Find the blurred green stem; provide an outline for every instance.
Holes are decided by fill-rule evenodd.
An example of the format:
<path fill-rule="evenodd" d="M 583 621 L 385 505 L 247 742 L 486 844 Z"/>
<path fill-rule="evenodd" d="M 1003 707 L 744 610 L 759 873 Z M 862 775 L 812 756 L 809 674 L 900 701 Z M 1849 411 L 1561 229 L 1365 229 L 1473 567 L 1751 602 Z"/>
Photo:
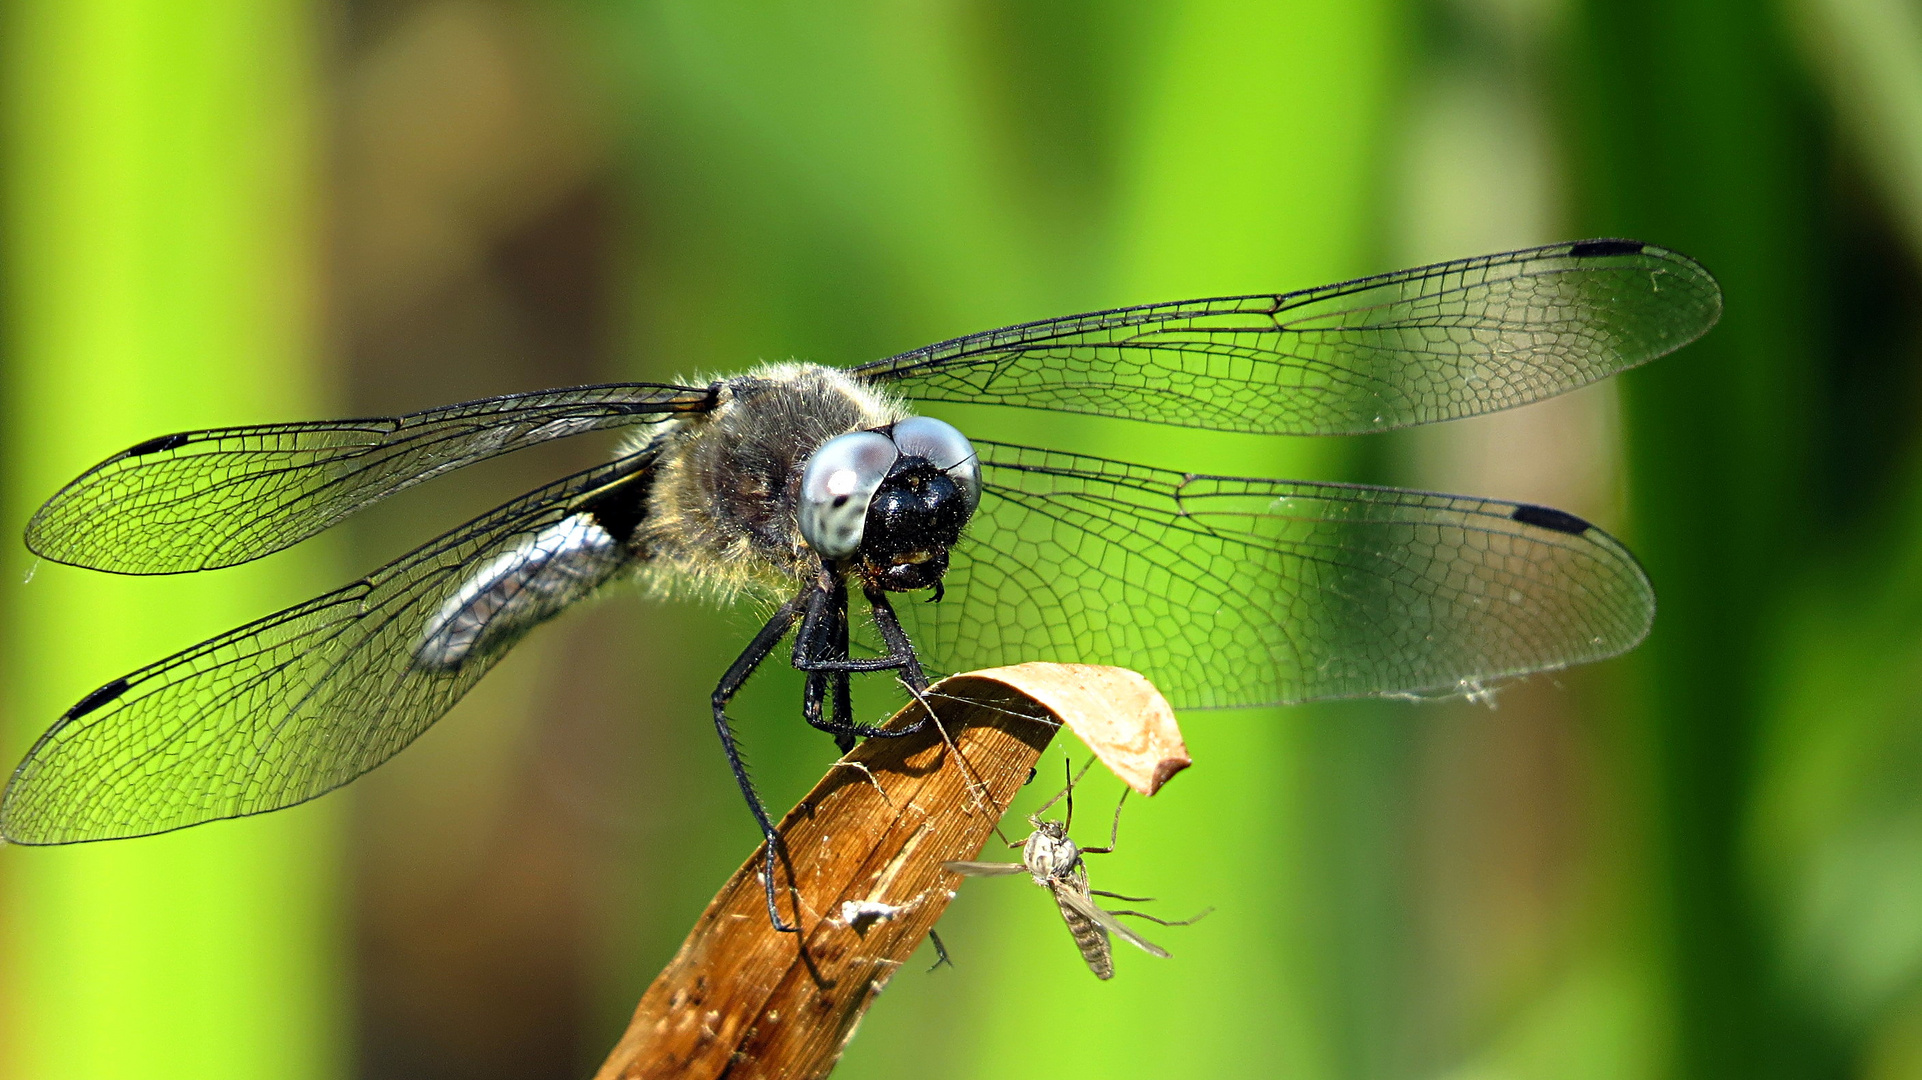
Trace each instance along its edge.
<path fill-rule="evenodd" d="M 305 0 L 220 3 L 209 0 L 22 0 L 9 6 L 5 59 L 7 117 L 5 526 L 6 752 L 9 761 L 81 694 L 123 672 L 288 601 L 321 582 L 299 555 L 205 579 L 135 580 L 43 565 L 21 586 L 28 563 L 15 538 L 35 503 L 91 462 L 158 431 L 304 416 L 324 407 L 314 394 L 312 123 L 316 29 Z M 342 1062 L 336 980 L 338 880 L 334 856 L 335 803 L 252 821 L 219 824 L 158 838 L 68 848 L 0 850 L 5 942 L 13 978 L 0 1076 L 76 1080 L 112 1077 L 303 1080 L 336 1075 Z"/>
<path fill-rule="evenodd" d="M 1669 995 L 1670 1074 L 1700 1080 L 1833 1074 L 1841 1063 L 1786 1003 L 1741 857 L 1741 833 L 1756 766 L 1763 635 L 1782 598 L 1779 586 L 1805 558 L 1810 413 L 1819 359 L 1813 341 L 1811 124 L 1798 103 L 1785 42 L 1768 9 L 1737 0 L 1595 0 L 1582 6 L 1569 82 L 1577 112 L 1577 199 L 1585 212 L 1578 232 L 1645 238 L 1689 252 L 1718 275 L 1728 299 L 1725 319 L 1709 337 L 1677 356 L 1625 377 L 1633 540 L 1663 600 L 1653 636 L 1633 660 L 1642 693 L 1613 729 L 1620 764 L 1647 793 L 1646 880 L 1628 886 L 1648 907 L 1640 914 L 1656 960 L 1650 992 Z"/>

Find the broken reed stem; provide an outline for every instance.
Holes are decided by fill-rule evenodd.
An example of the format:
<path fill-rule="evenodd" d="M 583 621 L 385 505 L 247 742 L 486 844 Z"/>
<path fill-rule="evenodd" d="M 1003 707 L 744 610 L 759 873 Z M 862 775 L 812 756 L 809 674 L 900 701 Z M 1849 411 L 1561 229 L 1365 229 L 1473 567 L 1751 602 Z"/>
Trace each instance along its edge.
<path fill-rule="evenodd" d="M 942 868 L 943 861 L 974 858 L 1062 721 L 1046 705 L 990 672 L 978 672 L 937 683 L 926 705 L 912 701 L 886 725 L 903 727 L 933 708 L 966 763 L 957 761 L 934 726 L 909 737 L 868 740 L 835 767 L 780 823 L 797 889 L 781 893 L 784 916 L 799 894 L 801 933 L 776 933 L 766 914 L 758 848 L 712 900 L 679 952 L 644 995 L 626 1032 L 595 1078 L 820 1077 L 830 1072 L 871 1003 L 940 917 L 960 879 Z M 1062 679 L 1081 679 L 1089 669 L 1070 665 L 1023 665 L 1026 669 L 1058 668 Z M 1022 681 L 1030 685 L 1052 673 L 1029 670 Z"/>

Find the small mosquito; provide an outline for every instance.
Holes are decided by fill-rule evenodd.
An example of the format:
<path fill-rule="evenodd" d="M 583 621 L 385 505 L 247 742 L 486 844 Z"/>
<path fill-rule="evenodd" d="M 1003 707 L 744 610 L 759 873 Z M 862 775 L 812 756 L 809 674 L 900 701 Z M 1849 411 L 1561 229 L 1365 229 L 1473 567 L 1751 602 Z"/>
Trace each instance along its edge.
<path fill-rule="evenodd" d="M 1173 922 L 1139 911 L 1102 909 L 1092 901 L 1097 896 L 1137 903 L 1152 900 L 1090 888 L 1083 855 L 1113 853 L 1116 844 L 1120 814 L 1126 799 L 1126 788 L 1117 804 L 1108 846 L 1096 848 L 1078 847 L 1069 836 L 1073 811 L 1072 791 L 1086 771 L 1070 776 L 1065 787 L 1028 817 L 1034 831 L 1023 841 L 1007 844 L 1023 851 L 1022 863 L 949 861 L 943 865 L 950 872 L 973 877 L 1005 876 L 1027 871 L 1036 885 L 1050 890 L 1083 958 L 1096 977 L 1105 981 L 1114 975 L 1110 932 L 1156 957 L 1169 958 L 1171 954 L 1121 923 L 1116 916 L 1137 916 L 1167 927 L 1193 924 L 1214 910 L 1209 908 L 1188 919 Z M 1043 819 L 1041 814 L 1065 797 L 1066 819 L 1059 821 Z"/>

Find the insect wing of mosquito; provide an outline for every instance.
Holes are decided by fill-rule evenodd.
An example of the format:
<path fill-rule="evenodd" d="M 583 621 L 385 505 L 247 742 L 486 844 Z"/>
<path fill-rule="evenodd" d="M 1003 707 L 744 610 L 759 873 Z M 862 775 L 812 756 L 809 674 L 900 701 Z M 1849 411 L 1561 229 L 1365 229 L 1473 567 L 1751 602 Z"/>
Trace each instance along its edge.
<path fill-rule="evenodd" d="M 1099 927 L 1120 937 L 1151 955 L 1161 958 L 1170 958 L 1171 954 L 1143 937 L 1123 924 L 1111 913 L 1095 905 L 1089 895 L 1064 884 L 1054 888 L 1055 897 L 1065 916 L 1071 911 Z M 1077 931 L 1077 941 L 1081 937 Z M 1071 928 L 1074 921 L 1070 918 Z"/>
<path fill-rule="evenodd" d="M 1029 868 L 1023 863 L 998 862 L 949 861 L 943 864 L 947 871 L 965 876 L 980 877 L 1008 876 L 1025 872 Z"/>
<path fill-rule="evenodd" d="M 1114 972 L 1111 941 L 1104 925 L 1095 916 L 1102 913 L 1087 899 L 1085 879 L 1055 881 L 1049 886 L 1062 916 L 1084 961 L 1099 979 L 1110 980 Z"/>

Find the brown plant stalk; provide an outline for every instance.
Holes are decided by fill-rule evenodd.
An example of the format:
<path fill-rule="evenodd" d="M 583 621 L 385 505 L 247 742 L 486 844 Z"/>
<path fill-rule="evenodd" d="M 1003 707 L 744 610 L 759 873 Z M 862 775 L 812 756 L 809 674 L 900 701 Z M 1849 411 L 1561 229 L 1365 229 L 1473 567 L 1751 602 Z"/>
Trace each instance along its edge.
<path fill-rule="evenodd" d="M 898 729 L 933 710 L 947 736 L 933 727 L 902 738 L 869 740 L 837 764 L 780 823 L 794 883 L 781 874 L 783 914 L 799 907 L 801 933 L 778 933 L 769 925 L 756 850 L 716 895 L 673 960 L 644 994 L 626 1032 L 595 1078 L 820 1077 L 832 1070 L 868 1007 L 941 916 L 961 878 L 942 869 L 945 861 L 975 857 L 1060 725 L 1069 724 L 1119 772 L 1147 794 L 1188 762 L 1165 702 L 1141 676 L 1118 669 L 1074 665 L 1026 664 L 947 678 L 894 716 L 887 725 Z"/>

